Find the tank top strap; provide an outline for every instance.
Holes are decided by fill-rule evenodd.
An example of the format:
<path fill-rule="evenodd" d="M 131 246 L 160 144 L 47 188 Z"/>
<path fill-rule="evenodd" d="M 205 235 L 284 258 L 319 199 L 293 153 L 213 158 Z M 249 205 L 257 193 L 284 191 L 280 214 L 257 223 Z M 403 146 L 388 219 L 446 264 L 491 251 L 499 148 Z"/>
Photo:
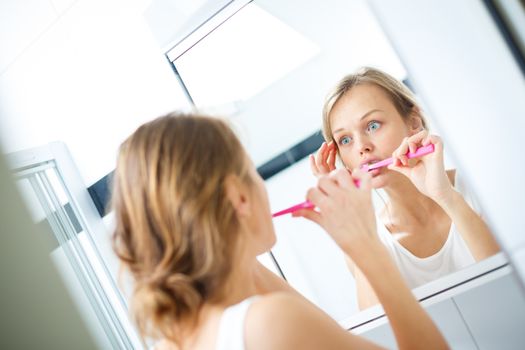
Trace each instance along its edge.
<path fill-rule="evenodd" d="M 216 350 L 245 350 L 244 333 L 244 327 L 246 315 L 251 304 L 256 300 L 257 296 L 252 296 L 240 302 L 225 309 L 221 317 L 216 346 Z"/>

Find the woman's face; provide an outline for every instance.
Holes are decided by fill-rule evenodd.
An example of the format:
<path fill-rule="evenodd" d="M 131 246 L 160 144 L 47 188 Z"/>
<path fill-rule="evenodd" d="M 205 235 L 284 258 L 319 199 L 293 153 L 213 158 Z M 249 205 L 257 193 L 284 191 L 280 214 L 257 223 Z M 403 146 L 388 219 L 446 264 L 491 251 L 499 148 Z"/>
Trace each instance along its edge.
<path fill-rule="evenodd" d="M 338 148 L 341 159 L 347 168 L 351 170 L 360 167 L 364 164 L 376 162 L 392 156 L 393 151 L 401 144 L 403 138 L 414 134 L 421 129 L 420 118 L 412 117 L 406 123 L 385 91 L 381 88 L 373 84 L 363 84 L 354 87 L 339 99 L 333 108 L 330 114 L 332 129 L 332 135 Z M 372 176 L 372 188 L 378 188 L 384 187 L 398 174 L 385 168 L 380 168 L 370 172 Z"/>

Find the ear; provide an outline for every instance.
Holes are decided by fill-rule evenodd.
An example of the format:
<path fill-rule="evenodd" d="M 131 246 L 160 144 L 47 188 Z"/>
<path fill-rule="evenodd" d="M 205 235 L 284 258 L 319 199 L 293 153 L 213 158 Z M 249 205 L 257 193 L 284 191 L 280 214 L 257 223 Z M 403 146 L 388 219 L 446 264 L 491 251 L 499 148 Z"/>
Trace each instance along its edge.
<path fill-rule="evenodd" d="M 406 124 L 408 125 L 410 135 L 413 135 L 423 130 L 423 121 L 418 107 L 413 107 L 412 111 L 410 114 Z"/>
<path fill-rule="evenodd" d="M 226 177 L 224 187 L 225 185 L 225 191 L 228 198 L 237 214 L 241 217 L 249 216 L 251 213 L 251 205 L 248 186 L 241 181 L 237 175 L 230 174 Z"/>

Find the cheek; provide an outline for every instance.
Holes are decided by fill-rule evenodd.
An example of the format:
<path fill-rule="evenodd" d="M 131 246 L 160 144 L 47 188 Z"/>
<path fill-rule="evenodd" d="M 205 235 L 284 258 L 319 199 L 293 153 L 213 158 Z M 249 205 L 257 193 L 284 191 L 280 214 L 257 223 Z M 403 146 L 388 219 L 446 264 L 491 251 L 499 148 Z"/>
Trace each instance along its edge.
<path fill-rule="evenodd" d="M 352 153 L 349 149 L 343 149 L 339 151 L 339 157 L 342 162 L 346 168 L 351 169 L 355 168 L 359 163 L 359 161 L 356 156 L 356 155 Z"/>
<path fill-rule="evenodd" d="M 256 237 L 258 253 L 259 254 L 266 252 L 273 247 L 276 242 L 276 237 L 273 224 L 270 215 L 260 212 L 255 226 L 252 231 L 257 233 L 257 239 Z"/>
<path fill-rule="evenodd" d="M 407 137 L 411 136 L 408 132 L 408 131 L 404 129 L 399 129 L 401 130 L 397 130 L 393 131 L 388 135 L 382 139 L 383 141 L 384 149 L 387 151 L 391 150 L 390 151 L 392 152 L 399 147 L 405 137 Z"/>

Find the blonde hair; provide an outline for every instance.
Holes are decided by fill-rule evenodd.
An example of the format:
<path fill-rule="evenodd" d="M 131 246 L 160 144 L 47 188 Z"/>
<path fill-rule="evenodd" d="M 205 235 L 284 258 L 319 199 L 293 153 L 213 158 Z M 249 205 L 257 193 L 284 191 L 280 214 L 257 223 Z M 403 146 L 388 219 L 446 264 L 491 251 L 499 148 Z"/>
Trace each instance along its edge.
<path fill-rule="evenodd" d="M 231 257 L 236 247 L 240 225 L 235 212 L 225 193 L 225 178 L 231 174 L 237 174 L 243 181 L 250 182 L 245 152 L 239 140 L 225 122 L 210 117 L 172 113 L 140 126 L 120 147 L 113 183 L 112 208 L 115 214 L 116 226 L 113 236 L 113 248 L 123 264 L 131 273 L 135 281 L 132 299 L 132 312 L 142 337 L 165 338 L 179 343 L 181 335 L 181 325 L 196 325 L 198 312 L 205 301 L 214 301 L 223 297 L 223 286 L 231 271 Z"/>
<path fill-rule="evenodd" d="M 363 67 L 353 74 L 348 75 L 341 79 L 329 94 L 328 94 L 323 107 L 323 136 L 327 142 L 333 141 L 330 114 L 334 106 L 339 100 L 343 96 L 354 87 L 363 84 L 373 84 L 381 88 L 385 91 L 404 120 L 407 121 L 411 113 L 416 109 L 421 120 L 423 128 L 427 128 L 427 124 L 415 97 L 411 91 L 402 83 L 390 75 L 380 70 L 369 67 Z"/>

